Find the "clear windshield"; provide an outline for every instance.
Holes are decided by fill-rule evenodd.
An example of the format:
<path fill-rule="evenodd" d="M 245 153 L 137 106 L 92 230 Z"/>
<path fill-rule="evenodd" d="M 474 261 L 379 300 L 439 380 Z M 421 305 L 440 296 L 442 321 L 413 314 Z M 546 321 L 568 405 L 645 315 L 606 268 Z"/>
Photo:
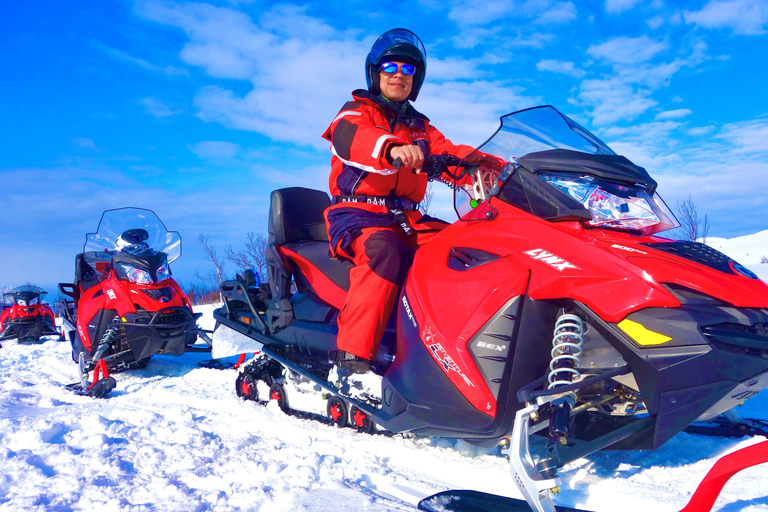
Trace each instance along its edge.
<path fill-rule="evenodd" d="M 464 161 L 477 166 L 471 185 L 464 184 L 457 188 L 455 208 L 462 218 L 487 197 L 498 194 L 504 188 L 506 200 L 519 207 L 530 207 L 528 200 L 520 202 L 519 198 L 529 194 L 547 194 L 535 188 L 522 191 L 523 183 L 516 181 L 507 183 L 518 167 L 516 160 L 529 154 L 554 150 L 566 150 L 595 155 L 617 155 L 608 146 L 580 125 L 550 106 L 542 106 L 516 112 L 502 117 L 500 129 Z M 570 169 L 559 174 L 556 163 L 554 167 L 546 173 L 537 173 L 538 178 L 578 201 L 593 217 L 586 225 L 632 230 L 650 234 L 680 226 L 672 213 L 656 193 L 646 191 L 643 183 L 633 183 L 629 180 L 617 183 L 595 177 L 585 168 L 583 173 Z M 505 163 L 502 168 L 482 162 L 488 159 L 491 154 Z M 552 200 L 542 196 L 544 202 Z"/>
<path fill-rule="evenodd" d="M 83 252 L 109 252 L 122 251 L 140 254 L 140 250 L 146 250 L 152 253 L 166 253 L 168 263 L 176 260 L 181 254 L 181 236 L 176 232 L 169 232 L 153 211 L 144 209 L 132 208 L 123 208 L 104 211 L 96 233 L 87 234 Z"/>
<path fill-rule="evenodd" d="M 501 118 L 502 124 L 498 132 L 482 148 L 483 152 L 492 154 L 510 162 L 529 153 L 554 149 L 564 149 L 592 154 L 615 155 L 616 153 L 596 137 L 577 123 L 550 106 L 541 106 L 506 115 Z"/>

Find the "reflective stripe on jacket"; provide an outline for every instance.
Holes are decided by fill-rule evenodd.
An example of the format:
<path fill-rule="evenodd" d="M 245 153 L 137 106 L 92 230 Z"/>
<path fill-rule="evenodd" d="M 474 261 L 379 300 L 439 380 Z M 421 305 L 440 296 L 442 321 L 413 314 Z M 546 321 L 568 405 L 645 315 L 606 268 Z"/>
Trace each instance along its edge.
<path fill-rule="evenodd" d="M 353 101 L 346 103 L 322 136 L 331 143 L 331 169 L 329 188 L 332 196 L 347 195 L 361 195 L 403 197 L 416 202 L 422 201 L 426 193 L 428 178 L 424 173 L 414 174 L 410 168 L 397 171 L 386 156 L 390 147 L 394 145 L 418 145 L 426 156 L 447 153 L 463 158 L 474 150 L 471 146 L 455 145 L 430 123 L 428 118 L 414 109 L 409 102 L 401 112 L 394 112 L 384 99 L 365 90 L 357 90 L 352 93 Z M 358 236 L 362 227 L 375 226 L 388 226 L 394 224 L 394 218 L 386 208 L 380 205 L 364 203 L 339 203 L 331 206 L 326 212 L 326 219 L 332 251 L 336 254 L 339 248 L 345 249 L 354 238 Z M 408 217 L 411 224 L 420 220 L 421 212 L 411 212 Z"/>

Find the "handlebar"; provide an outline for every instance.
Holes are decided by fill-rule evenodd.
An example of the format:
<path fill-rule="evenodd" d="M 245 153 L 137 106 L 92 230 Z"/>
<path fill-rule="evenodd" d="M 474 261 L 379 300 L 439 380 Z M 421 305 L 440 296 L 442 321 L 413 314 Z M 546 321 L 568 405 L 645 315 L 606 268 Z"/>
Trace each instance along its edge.
<path fill-rule="evenodd" d="M 456 181 L 467 175 L 473 176 L 479 166 L 470 164 L 455 156 L 448 154 L 440 155 L 429 155 L 425 157 L 422 167 L 423 172 L 431 179 L 439 178 L 443 173 L 447 174 L 450 178 Z M 403 165 L 402 160 L 398 157 L 393 162 L 393 167 L 398 171 Z M 462 169 L 457 175 L 447 169 L 450 167 L 458 167 Z"/>

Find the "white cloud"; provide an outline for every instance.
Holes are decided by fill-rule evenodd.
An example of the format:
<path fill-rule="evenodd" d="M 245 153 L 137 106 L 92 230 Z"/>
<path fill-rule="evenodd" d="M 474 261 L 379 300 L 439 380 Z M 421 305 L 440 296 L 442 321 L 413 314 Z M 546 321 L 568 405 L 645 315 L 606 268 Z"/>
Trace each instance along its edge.
<path fill-rule="evenodd" d="M 612 75 L 582 82 L 579 93 L 573 101 L 578 104 L 594 107 L 592 111 L 594 122 L 600 125 L 625 120 L 631 120 L 658 104 L 651 96 L 654 91 L 669 85 L 671 78 L 684 67 L 693 67 L 706 59 L 706 44 L 702 42 L 695 42 L 690 50 L 690 54 L 683 58 L 677 58 L 670 62 L 657 62 L 657 58 L 670 47 L 665 41 L 655 41 L 645 36 L 634 38 L 619 37 L 599 45 L 591 46 L 587 51 L 590 55 L 605 60 L 613 69 Z"/>
<path fill-rule="evenodd" d="M 675 110 L 661 112 L 655 116 L 655 120 L 662 120 L 677 119 L 688 116 L 692 113 L 689 109 L 677 109 Z"/>
<path fill-rule="evenodd" d="M 475 146 L 481 143 L 498 128 L 498 120 L 500 116 L 513 111 L 541 104 L 541 98 L 524 94 L 523 88 L 504 83 L 484 81 L 474 81 L 470 83 L 461 82 L 427 83 L 424 87 L 424 98 L 419 100 L 417 108 L 427 113 L 433 124 L 455 143 Z"/>
<path fill-rule="evenodd" d="M 646 24 L 652 29 L 657 29 L 663 25 L 665 21 L 663 17 L 658 15 L 657 15 L 647 20 L 646 19 Z"/>
<path fill-rule="evenodd" d="M 356 34 L 334 31 L 327 23 L 308 17 L 297 7 L 277 6 L 263 13 L 257 22 L 245 14 L 226 8 L 219 8 L 204 4 L 171 4 L 149 2 L 139 5 L 139 13 L 153 20 L 181 27 L 190 39 L 182 51 L 182 60 L 202 68 L 213 77 L 248 80 L 254 89 L 244 95 L 218 85 L 200 88 L 193 102 L 201 119 L 222 124 L 228 127 L 259 132 L 275 140 L 327 149 L 327 143 L 320 138 L 323 131 L 354 88 L 365 87 L 363 61 L 375 36 L 371 35 L 365 42 L 358 40 Z"/>
<path fill-rule="evenodd" d="M 99 42 L 94 42 L 94 46 L 99 50 L 113 59 L 119 61 L 128 62 L 153 72 L 165 74 L 170 76 L 179 75 L 189 75 L 186 70 L 172 66 L 159 66 L 151 63 L 143 59 L 135 57 L 124 52 L 110 47 Z"/>
<path fill-rule="evenodd" d="M 555 60 L 542 60 L 536 64 L 537 69 L 541 71 L 548 71 L 562 74 L 578 78 L 580 78 L 587 73 L 583 70 L 576 68 L 572 62 L 567 62 Z"/>
<path fill-rule="evenodd" d="M 577 13 L 575 5 L 570 2 L 560 2 L 545 10 L 533 23 L 546 25 L 553 24 L 561 24 L 569 22 L 577 18 Z"/>
<path fill-rule="evenodd" d="M 181 113 L 181 110 L 173 110 L 160 99 L 151 97 L 145 97 L 137 100 L 137 103 L 145 107 L 147 112 L 151 115 L 157 117 L 169 117 Z"/>
<path fill-rule="evenodd" d="M 5 247 L 23 247 L 25 251 L 0 251 L 0 283 L 16 283 L 20 268 L 30 269 L 23 279 L 43 284 L 54 283 L 54 289 L 47 290 L 55 295 L 55 283 L 70 279 L 74 271 L 74 256 L 82 251 L 86 233 L 94 232 L 104 209 L 130 206 L 153 209 L 169 230 L 179 231 L 183 240 L 183 255 L 172 266 L 176 278 L 189 283 L 203 256 L 194 241 L 198 234 L 217 234 L 221 247 L 240 244 L 248 231 L 266 232 L 266 222 L 255 226 L 253 219 L 266 219 L 270 194 L 257 186 L 261 181 L 248 176 L 248 171 L 228 169 L 226 178 L 213 186 L 197 187 L 187 190 L 173 190 L 154 179 L 148 179 L 134 171 L 122 171 L 111 166 L 61 166 L 49 168 L 0 168 L 0 180 L 3 184 L 3 205 L 11 211 L 25 211 L 26 215 L 16 218 L 0 215 L 0 231 L 3 235 Z M 29 183 L 36 183 L 36 194 L 47 199 L 29 208 Z M 20 253 L 23 257 L 23 265 L 15 260 Z M 247 186 L 232 186 L 245 181 Z"/>
<path fill-rule="evenodd" d="M 649 97 L 651 90 L 635 88 L 630 84 L 618 78 L 608 78 L 606 79 L 584 80 L 581 84 L 578 98 L 584 105 L 592 107 L 591 114 L 594 123 L 599 126 L 611 124 L 623 120 L 632 120 L 655 106 L 659 103 Z"/>
<path fill-rule="evenodd" d="M 735 148 L 739 154 L 747 154 L 764 153 L 768 157 L 768 119 L 759 119 L 755 120 L 733 123 L 724 126 L 718 137 L 726 141 Z"/>
<path fill-rule="evenodd" d="M 768 21 L 768 3 L 764 0 L 733 0 L 729 1 L 719 0 L 712 0 L 699 11 L 684 11 L 683 16 L 686 23 L 698 25 L 707 28 L 731 28 L 734 33 L 744 35 L 756 35 L 765 34 Z"/>
<path fill-rule="evenodd" d="M 222 141 L 203 141 L 195 144 L 188 145 L 189 150 L 202 159 L 215 161 L 230 160 L 243 150 L 238 144 Z"/>
<path fill-rule="evenodd" d="M 201 4 L 171 4 L 148 2 L 138 8 L 140 14 L 151 19 L 179 27 L 190 37 L 182 52 L 182 59 L 203 69 L 213 77 L 246 80 L 253 86 L 249 92 L 232 89 L 224 82 L 200 88 L 192 102 L 198 117 L 205 121 L 219 123 L 227 127 L 261 133 L 277 141 L 312 147 L 326 152 L 329 144 L 320 136 L 354 89 L 365 87 L 364 58 L 377 34 L 337 31 L 326 23 L 308 16 L 300 8 L 277 5 L 262 13 L 257 21 L 238 11 Z M 430 57 L 427 81 L 415 107 L 434 119 L 444 110 L 465 121 L 456 111 L 472 111 L 472 120 L 480 119 L 479 113 L 490 113 L 483 121 L 494 120 L 513 105 L 524 103 L 521 90 L 499 82 L 483 82 L 483 65 L 507 62 L 514 58 L 508 50 L 471 59 L 463 59 L 453 56 L 442 59 Z M 469 135 L 484 131 L 462 123 L 462 133 Z M 454 81 L 472 80 L 472 86 Z"/>
<path fill-rule="evenodd" d="M 637 4 L 639 0 L 605 0 L 605 10 L 610 14 L 619 14 L 627 10 L 631 9 Z"/>
<path fill-rule="evenodd" d="M 592 45 L 587 49 L 587 53 L 596 58 L 619 64 L 636 64 L 646 62 L 652 59 L 659 53 L 667 50 L 669 46 L 666 42 L 653 40 L 644 34 L 643 36 L 633 38 L 627 37 L 618 37 L 598 45 Z"/>
<path fill-rule="evenodd" d="M 688 128 L 687 132 L 688 134 L 695 137 L 705 136 L 710 134 L 714 132 L 716 126 L 710 125 L 709 126 Z"/>
<path fill-rule="evenodd" d="M 82 148 L 96 150 L 96 146 L 94 141 L 92 139 L 83 137 L 70 137 L 70 142 Z"/>
<path fill-rule="evenodd" d="M 447 17 L 460 25 L 480 25 L 487 24 L 510 15 L 514 15 L 516 13 L 514 0 L 467 0 L 459 3 L 452 8 Z"/>
<path fill-rule="evenodd" d="M 481 59 L 471 59 L 467 60 L 451 57 L 444 59 L 430 58 L 428 62 L 428 73 L 430 81 L 455 80 L 475 79 L 482 78 L 483 72 L 478 68 L 485 62 Z"/>
<path fill-rule="evenodd" d="M 453 6 L 447 16 L 464 29 L 460 39 L 473 41 L 472 47 L 477 39 L 472 32 L 479 26 L 494 24 L 504 19 L 526 19 L 535 24 L 564 24 L 577 18 L 576 7 L 571 1 L 553 2 L 549 0 L 528 0 L 518 4 L 512 0 L 474 0 L 472 1 L 462 1 Z M 467 31 L 466 27 L 471 27 L 471 31 Z"/>
<path fill-rule="evenodd" d="M 686 199 L 690 194 L 703 214 L 707 214 L 713 227 L 711 234 L 726 232 L 737 226 L 745 232 L 753 232 L 764 229 L 764 217 L 760 215 L 744 215 L 746 211 L 761 212 L 768 209 L 768 198 L 754 191 L 768 189 L 768 119 L 758 119 L 752 121 L 733 123 L 718 128 L 711 126 L 688 129 L 680 122 L 668 120 L 642 124 L 626 128 L 612 128 L 598 131 L 598 135 L 615 150 L 637 164 L 646 168 L 659 183 L 659 191 L 669 205 L 674 207 L 677 201 Z"/>

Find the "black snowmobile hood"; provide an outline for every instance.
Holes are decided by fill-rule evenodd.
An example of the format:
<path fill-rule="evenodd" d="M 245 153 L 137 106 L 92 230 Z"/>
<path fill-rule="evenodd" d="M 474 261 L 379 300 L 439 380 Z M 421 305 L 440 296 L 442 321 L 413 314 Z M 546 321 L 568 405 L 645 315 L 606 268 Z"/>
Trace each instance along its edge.
<path fill-rule="evenodd" d="M 657 182 L 653 180 L 644 168 L 635 165 L 624 156 L 592 154 L 576 151 L 561 149 L 553 149 L 544 151 L 530 153 L 516 160 L 519 164 L 534 174 L 539 174 L 543 172 L 570 172 L 590 175 L 612 181 L 627 182 L 644 185 L 648 193 L 652 195 L 657 187 Z"/>

